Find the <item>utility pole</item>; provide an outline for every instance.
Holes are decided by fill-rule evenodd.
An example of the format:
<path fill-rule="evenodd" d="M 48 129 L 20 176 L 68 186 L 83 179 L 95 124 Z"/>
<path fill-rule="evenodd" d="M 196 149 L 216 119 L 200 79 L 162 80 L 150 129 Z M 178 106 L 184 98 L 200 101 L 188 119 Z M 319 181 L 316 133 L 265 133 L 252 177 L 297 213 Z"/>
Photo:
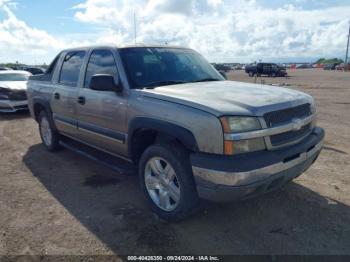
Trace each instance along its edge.
<path fill-rule="evenodd" d="M 136 31 L 136 13 L 134 10 L 134 17 L 133 15 L 134 23 L 134 44 L 136 45 L 137 32 Z"/>
<path fill-rule="evenodd" d="M 347 43 L 346 54 L 345 59 L 344 70 L 347 71 L 348 71 L 348 55 L 349 47 L 350 31 L 350 20 L 349 22 L 349 29 Z"/>

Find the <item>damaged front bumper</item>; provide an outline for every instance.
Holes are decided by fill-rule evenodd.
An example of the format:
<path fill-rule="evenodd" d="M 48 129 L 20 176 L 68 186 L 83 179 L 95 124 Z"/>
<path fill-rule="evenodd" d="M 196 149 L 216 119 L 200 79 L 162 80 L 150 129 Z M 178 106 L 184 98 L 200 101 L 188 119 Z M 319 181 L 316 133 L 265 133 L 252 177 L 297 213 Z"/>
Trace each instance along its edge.
<path fill-rule="evenodd" d="M 191 160 L 193 173 L 197 188 L 198 194 L 202 198 L 214 201 L 231 201 L 253 197 L 276 189 L 280 187 L 298 176 L 308 169 L 317 158 L 322 148 L 324 136 L 324 130 L 316 126 L 310 135 L 297 144 L 281 149 L 270 151 L 264 151 L 232 156 L 227 156 L 197 153 L 191 155 Z"/>

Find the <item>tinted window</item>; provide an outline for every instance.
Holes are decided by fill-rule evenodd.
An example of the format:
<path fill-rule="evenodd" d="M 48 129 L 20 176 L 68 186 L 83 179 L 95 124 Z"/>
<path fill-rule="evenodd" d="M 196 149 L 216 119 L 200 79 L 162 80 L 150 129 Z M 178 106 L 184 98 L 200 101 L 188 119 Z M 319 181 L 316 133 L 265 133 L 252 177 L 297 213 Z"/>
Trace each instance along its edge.
<path fill-rule="evenodd" d="M 70 86 L 77 86 L 77 84 L 79 77 L 80 70 L 82 65 L 85 54 L 85 52 L 83 51 L 74 51 L 76 52 L 71 52 L 66 55 L 62 66 L 59 83 Z"/>
<path fill-rule="evenodd" d="M 97 50 L 93 51 L 89 60 L 88 66 L 86 72 L 84 87 L 89 87 L 91 79 L 92 76 L 96 74 L 105 74 L 112 75 L 115 79 L 116 80 L 117 73 L 117 69 L 115 61 L 113 56 L 111 52 L 107 50 Z"/>
<path fill-rule="evenodd" d="M 52 74 L 54 70 L 60 56 L 60 55 L 61 54 L 57 55 L 53 61 L 51 62 L 49 66 L 45 72 L 45 74 Z"/>
<path fill-rule="evenodd" d="M 270 70 L 272 65 L 270 64 L 263 64 L 263 70 L 266 71 Z"/>

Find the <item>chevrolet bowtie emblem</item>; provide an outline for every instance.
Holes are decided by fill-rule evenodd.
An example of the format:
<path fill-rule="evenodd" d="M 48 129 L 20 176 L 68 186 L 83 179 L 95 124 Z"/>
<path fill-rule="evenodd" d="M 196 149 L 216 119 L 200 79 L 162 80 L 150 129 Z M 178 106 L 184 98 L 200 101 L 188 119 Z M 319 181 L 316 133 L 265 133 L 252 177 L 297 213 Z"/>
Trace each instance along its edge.
<path fill-rule="evenodd" d="M 293 131 L 297 131 L 301 129 L 302 128 L 302 124 L 303 124 L 301 119 L 295 118 L 293 119 L 292 120 L 293 127 L 292 129 Z"/>

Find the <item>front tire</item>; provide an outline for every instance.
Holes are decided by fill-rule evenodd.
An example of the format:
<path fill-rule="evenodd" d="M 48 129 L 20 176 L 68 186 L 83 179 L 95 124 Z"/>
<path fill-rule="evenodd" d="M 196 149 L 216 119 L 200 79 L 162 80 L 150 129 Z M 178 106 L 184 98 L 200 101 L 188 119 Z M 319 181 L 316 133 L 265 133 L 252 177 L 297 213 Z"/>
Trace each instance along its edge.
<path fill-rule="evenodd" d="M 42 142 L 46 149 L 53 152 L 59 149 L 59 136 L 58 132 L 54 129 L 52 123 L 51 123 L 47 113 L 45 112 L 47 111 L 41 111 L 39 115 L 38 121 L 39 123 L 39 129 L 40 135 Z"/>
<path fill-rule="evenodd" d="M 169 221 L 179 221 L 194 213 L 198 208 L 200 203 L 196 189 L 189 158 L 188 152 L 178 144 L 155 144 L 146 149 L 142 155 L 139 164 L 139 176 L 141 187 L 153 211 L 160 217 Z"/>

